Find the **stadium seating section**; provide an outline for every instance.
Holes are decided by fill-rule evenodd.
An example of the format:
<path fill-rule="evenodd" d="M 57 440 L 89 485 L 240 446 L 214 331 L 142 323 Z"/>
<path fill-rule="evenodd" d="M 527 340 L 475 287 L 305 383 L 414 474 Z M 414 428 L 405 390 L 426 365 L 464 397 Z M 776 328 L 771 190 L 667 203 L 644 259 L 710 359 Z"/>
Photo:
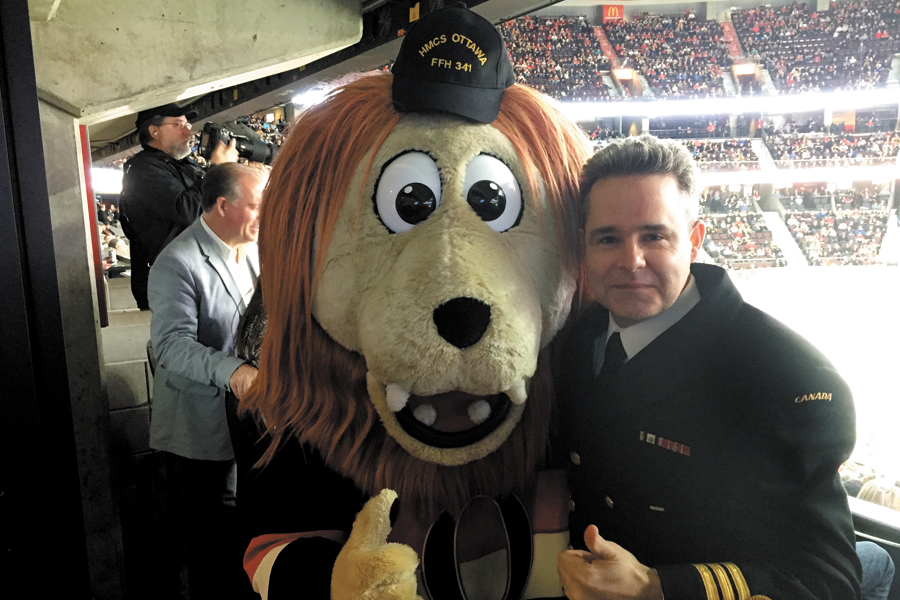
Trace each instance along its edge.
<path fill-rule="evenodd" d="M 501 29 L 515 66 L 517 79 L 563 101 L 616 100 L 631 93 L 626 86 L 612 94 L 607 80 L 612 56 L 604 56 L 599 36 L 605 35 L 620 66 L 636 69 L 650 89 L 648 96 L 666 98 L 691 98 L 763 93 L 762 77 L 735 81 L 730 71 L 733 61 L 756 62 L 766 69 L 777 91 L 784 94 L 814 90 L 864 89 L 886 85 L 894 54 L 900 53 L 900 0 L 834 2 L 829 10 L 817 11 L 814 3 L 796 3 L 780 7 L 764 6 L 754 9 L 734 9 L 731 19 L 743 56 L 731 56 L 737 46 L 729 45 L 721 22 L 703 19 L 688 11 L 676 15 L 643 13 L 633 15 L 626 21 L 605 23 L 600 34 L 586 17 L 522 17 L 503 24 Z"/>

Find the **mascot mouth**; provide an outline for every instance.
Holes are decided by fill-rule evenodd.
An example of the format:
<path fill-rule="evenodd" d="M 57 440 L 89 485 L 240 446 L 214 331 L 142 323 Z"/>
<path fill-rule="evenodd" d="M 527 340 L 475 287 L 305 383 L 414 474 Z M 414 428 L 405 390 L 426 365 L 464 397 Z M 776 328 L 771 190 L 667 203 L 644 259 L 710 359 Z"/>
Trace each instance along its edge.
<path fill-rule="evenodd" d="M 504 393 L 488 396 L 478 396 L 458 391 L 454 391 L 430 396 L 409 396 L 405 406 L 395 413 L 398 423 L 412 437 L 425 444 L 438 448 L 459 448 L 471 445 L 485 438 L 506 420 L 512 403 L 509 396 Z"/>
<path fill-rule="evenodd" d="M 395 382 L 383 384 L 370 371 L 367 375 L 367 389 L 386 430 L 405 450 L 418 459 L 443 466 L 460 466 L 484 458 L 505 443 L 523 416 L 527 400 L 530 377 L 521 377 L 505 389 L 488 389 L 480 394 L 478 388 L 468 392 L 458 388 L 417 395 L 408 391 L 412 386 Z"/>

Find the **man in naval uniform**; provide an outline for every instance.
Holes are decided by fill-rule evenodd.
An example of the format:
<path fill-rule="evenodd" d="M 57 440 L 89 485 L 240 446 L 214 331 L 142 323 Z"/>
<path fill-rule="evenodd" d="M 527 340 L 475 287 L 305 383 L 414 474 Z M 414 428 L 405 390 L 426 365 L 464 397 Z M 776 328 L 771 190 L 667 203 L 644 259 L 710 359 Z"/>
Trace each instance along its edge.
<path fill-rule="evenodd" d="M 821 353 L 780 322 L 744 302 L 723 268 L 694 263 L 706 232 L 698 216 L 697 168 L 688 152 L 678 144 L 643 136 L 615 142 L 590 158 L 582 175 L 582 238 L 588 288 L 596 303 L 577 320 L 563 352 L 561 379 L 561 455 L 568 464 L 573 507 L 569 526 L 576 549 L 559 554 L 558 566 L 565 593 L 570 599 L 632 598 L 668 600 L 766 597 L 785 600 L 858 598 L 860 571 L 850 514 L 837 469 L 849 455 L 855 443 L 855 414 L 848 386 Z"/>

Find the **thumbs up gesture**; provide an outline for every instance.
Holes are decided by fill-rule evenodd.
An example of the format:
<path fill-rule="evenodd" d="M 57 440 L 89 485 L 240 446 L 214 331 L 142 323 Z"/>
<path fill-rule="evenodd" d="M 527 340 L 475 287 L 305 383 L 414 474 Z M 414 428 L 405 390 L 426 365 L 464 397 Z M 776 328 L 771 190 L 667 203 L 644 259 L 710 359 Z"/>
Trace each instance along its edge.
<path fill-rule="evenodd" d="M 408 546 L 396 543 L 387 543 L 387 537 L 391 530 L 391 510 L 397 498 L 396 491 L 385 489 L 377 496 L 370 499 L 357 516 L 349 538 L 338 556 L 332 573 L 331 588 L 331 600 L 422 600 L 416 594 L 417 582 L 415 573 L 418 565 L 417 553 Z"/>
<path fill-rule="evenodd" d="M 632 554 L 620 546 L 602 538 L 595 525 L 591 525 L 585 530 L 584 540 L 588 551 L 572 550 L 561 552 L 558 556 L 558 571 L 565 595 L 571 600 L 662 600 L 663 596 L 658 575 L 655 570 L 642 565 Z"/>

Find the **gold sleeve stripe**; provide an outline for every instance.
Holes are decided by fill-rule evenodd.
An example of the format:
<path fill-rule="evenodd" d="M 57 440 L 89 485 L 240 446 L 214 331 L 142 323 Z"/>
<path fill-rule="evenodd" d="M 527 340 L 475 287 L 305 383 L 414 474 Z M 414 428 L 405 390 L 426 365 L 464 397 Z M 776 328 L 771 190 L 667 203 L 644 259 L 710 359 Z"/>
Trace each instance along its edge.
<path fill-rule="evenodd" d="M 750 600 L 750 593 L 749 588 L 739 568 L 732 563 L 723 563 L 729 572 L 737 590 L 739 600 Z"/>
<path fill-rule="evenodd" d="M 700 564 L 694 564 L 695 567 L 699 572 L 707 593 L 707 600 L 720 600 L 717 588 L 712 575 L 706 565 Z"/>
<path fill-rule="evenodd" d="M 708 564 L 717 578 L 722 595 L 723 600 L 735 600 L 735 597 L 731 581 L 725 569 L 719 564 Z"/>

